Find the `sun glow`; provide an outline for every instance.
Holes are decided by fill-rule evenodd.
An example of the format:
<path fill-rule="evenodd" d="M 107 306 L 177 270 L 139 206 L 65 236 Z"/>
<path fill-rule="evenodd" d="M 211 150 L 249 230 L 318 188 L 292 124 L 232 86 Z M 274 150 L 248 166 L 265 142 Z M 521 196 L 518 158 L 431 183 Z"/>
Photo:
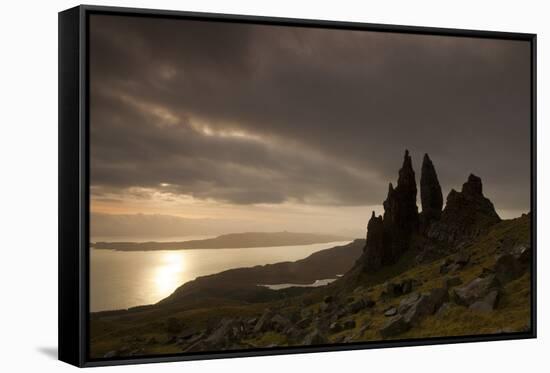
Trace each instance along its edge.
<path fill-rule="evenodd" d="M 184 259 L 182 253 L 172 252 L 167 252 L 162 259 L 162 264 L 156 268 L 155 279 L 156 287 L 159 297 L 159 299 L 167 296 L 176 288 L 180 285 L 180 274 L 185 271 Z"/>

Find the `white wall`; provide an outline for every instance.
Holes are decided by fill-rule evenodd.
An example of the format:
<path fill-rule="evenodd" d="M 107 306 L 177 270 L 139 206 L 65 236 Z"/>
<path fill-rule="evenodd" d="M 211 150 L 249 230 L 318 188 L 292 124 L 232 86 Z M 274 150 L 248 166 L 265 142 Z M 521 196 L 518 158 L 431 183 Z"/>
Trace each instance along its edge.
<path fill-rule="evenodd" d="M 57 340 L 57 12 L 78 4 L 72 1 L 4 1 L 1 8 L 0 57 L 0 153 L 0 251 L 1 300 L 0 313 L 0 369 L 5 372 L 28 371 L 33 368 L 45 372 L 72 369 L 54 358 Z M 296 371 L 335 372 L 346 370 L 390 372 L 395 370 L 433 372 L 497 371 L 502 372 L 540 371 L 549 366 L 548 286 L 549 277 L 544 265 L 550 265 L 546 248 L 550 237 L 547 231 L 549 203 L 548 194 L 550 178 L 546 164 L 550 161 L 550 147 L 543 146 L 550 141 L 547 127 L 549 98 L 550 26 L 545 1 L 465 0 L 449 2 L 439 0 L 429 1 L 414 0 L 369 2 L 340 0 L 323 3 L 319 1 L 252 1 L 238 0 L 136 1 L 95 1 L 95 4 L 321 19 L 525 32 L 538 33 L 538 87 L 539 230 L 539 308 L 539 339 L 535 340 L 467 344 L 270 357 L 119 367 L 117 371 L 160 371 L 213 372 L 238 370 L 242 372 L 267 372 Z"/>

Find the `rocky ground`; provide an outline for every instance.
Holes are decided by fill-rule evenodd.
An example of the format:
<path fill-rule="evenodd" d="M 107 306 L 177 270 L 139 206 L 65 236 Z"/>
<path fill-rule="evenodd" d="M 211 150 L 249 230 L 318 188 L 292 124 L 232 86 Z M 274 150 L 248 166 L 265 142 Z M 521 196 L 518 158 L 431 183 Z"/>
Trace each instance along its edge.
<path fill-rule="evenodd" d="M 251 348 L 310 345 L 442 336 L 454 336 L 528 331 L 530 327 L 530 278 L 529 267 L 530 255 L 529 234 L 530 217 L 527 215 L 517 219 L 498 223 L 485 235 L 456 253 L 428 263 L 418 265 L 393 277 L 391 271 L 399 271 L 402 264 L 398 263 L 379 278 L 350 289 L 342 284 L 335 284 L 322 290 L 313 290 L 305 294 L 274 302 L 251 304 L 224 304 L 214 310 L 207 307 L 180 311 L 144 310 L 131 315 L 107 317 L 92 321 L 97 333 L 92 344 L 96 357 L 129 356 L 133 355 L 244 349 Z M 101 325 L 109 332 L 101 333 Z"/>

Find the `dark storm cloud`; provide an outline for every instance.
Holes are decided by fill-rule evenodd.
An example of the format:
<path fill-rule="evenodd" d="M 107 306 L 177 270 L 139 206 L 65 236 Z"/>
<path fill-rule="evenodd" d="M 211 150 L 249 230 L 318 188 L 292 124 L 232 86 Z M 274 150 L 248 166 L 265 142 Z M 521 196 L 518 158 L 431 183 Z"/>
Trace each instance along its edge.
<path fill-rule="evenodd" d="M 446 192 L 461 185 L 471 171 L 484 178 L 486 192 L 500 209 L 529 209 L 529 45 L 524 42 L 282 27 L 104 16 L 91 17 L 91 53 L 92 183 L 108 188 L 157 187 L 164 182 L 172 192 L 238 203 L 279 203 L 290 199 L 309 203 L 352 204 L 380 204 L 388 181 L 394 181 L 405 148 L 412 150 L 418 172 L 423 151 L 431 154 Z"/>

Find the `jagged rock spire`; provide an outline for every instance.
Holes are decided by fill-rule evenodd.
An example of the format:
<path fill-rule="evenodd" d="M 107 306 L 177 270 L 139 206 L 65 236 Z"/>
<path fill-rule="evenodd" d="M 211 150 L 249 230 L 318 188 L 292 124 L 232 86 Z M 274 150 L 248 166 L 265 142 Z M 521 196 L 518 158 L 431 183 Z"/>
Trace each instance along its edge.
<path fill-rule="evenodd" d="M 412 165 L 412 160 L 407 149 L 404 156 L 403 164 L 400 170 L 397 185 L 394 190 L 390 182 L 390 186 L 387 198 L 384 202 L 384 216 L 383 220 L 384 224 L 384 253 L 383 264 L 389 264 L 395 262 L 405 250 L 409 249 L 411 237 L 417 229 L 418 225 L 418 208 L 416 204 L 417 192 L 415 174 Z"/>
<path fill-rule="evenodd" d="M 425 154 L 423 160 L 421 172 L 420 188 L 422 209 L 422 216 L 423 224 L 426 226 L 432 221 L 440 218 L 443 206 L 443 197 L 441 187 L 439 183 L 435 168 L 428 154 Z"/>

